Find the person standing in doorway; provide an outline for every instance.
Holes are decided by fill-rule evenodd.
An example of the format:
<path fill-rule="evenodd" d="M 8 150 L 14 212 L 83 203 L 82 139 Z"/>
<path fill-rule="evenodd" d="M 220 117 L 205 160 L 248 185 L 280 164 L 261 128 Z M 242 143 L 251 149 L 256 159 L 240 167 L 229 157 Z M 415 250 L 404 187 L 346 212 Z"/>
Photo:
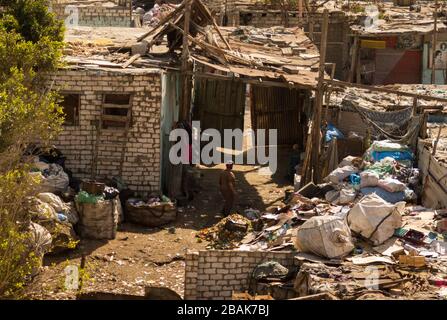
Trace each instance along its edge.
<path fill-rule="evenodd" d="M 230 214 L 234 204 L 236 194 L 235 185 L 235 176 L 232 171 L 233 167 L 233 162 L 230 161 L 226 163 L 226 169 L 221 173 L 219 183 L 221 192 L 224 199 L 224 207 L 222 212 L 226 217 Z"/>

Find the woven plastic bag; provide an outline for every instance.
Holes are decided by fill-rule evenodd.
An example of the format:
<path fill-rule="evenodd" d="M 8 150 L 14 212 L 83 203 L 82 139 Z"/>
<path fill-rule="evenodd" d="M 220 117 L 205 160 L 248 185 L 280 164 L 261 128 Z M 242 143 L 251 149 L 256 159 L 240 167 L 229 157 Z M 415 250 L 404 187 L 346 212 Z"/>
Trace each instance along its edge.
<path fill-rule="evenodd" d="M 402 218 L 401 213 L 405 206 L 405 202 L 399 202 L 394 205 L 386 201 L 377 195 L 373 193 L 362 198 L 349 212 L 347 216 L 347 221 L 351 230 L 372 241 L 374 245 L 380 245 L 391 237 L 393 236 L 395 229 L 402 226 Z"/>
<path fill-rule="evenodd" d="M 310 252 L 323 257 L 330 258 L 340 258 L 350 253 L 354 249 L 349 228 L 344 220 L 338 217 L 332 216 L 317 216 L 311 218 L 298 228 L 295 241 L 295 247 L 302 252 Z"/>

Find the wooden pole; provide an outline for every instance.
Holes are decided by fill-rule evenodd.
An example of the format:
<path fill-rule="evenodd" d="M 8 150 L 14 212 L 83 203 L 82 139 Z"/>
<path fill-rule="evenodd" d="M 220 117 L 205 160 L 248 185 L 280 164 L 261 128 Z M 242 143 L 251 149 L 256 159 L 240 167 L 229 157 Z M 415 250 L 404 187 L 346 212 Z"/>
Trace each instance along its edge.
<path fill-rule="evenodd" d="M 357 54 L 359 43 L 359 38 L 360 37 L 356 36 L 354 38 L 353 50 L 352 51 L 351 64 L 349 72 L 348 82 L 354 82 L 354 75 L 357 59 Z"/>
<path fill-rule="evenodd" d="M 314 146 L 313 145 L 312 159 L 311 163 L 313 168 L 313 180 L 318 183 L 320 180 L 320 173 L 319 168 L 320 156 L 321 128 L 322 106 L 324 91 L 324 85 L 325 65 L 327 44 L 328 24 L 328 20 L 329 16 L 327 8 L 325 9 L 323 14 L 322 33 L 321 32 L 320 48 L 319 75 L 316 94 L 315 101 L 314 116 L 313 133 L 312 137 Z"/>
<path fill-rule="evenodd" d="M 438 0 L 435 0 L 434 20 L 434 25 L 432 41 L 432 66 L 431 83 L 434 84 L 436 83 L 436 78 L 435 59 L 436 55 L 437 37 L 437 12 Z"/>
<path fill-rule="evenodd" d="M 182 63 L 181 67 L 182 81 L 182 92 L 181 107 L 180 111 L 179 120 L 188 120 L 189 116 L 190 102 L 190 87 L 189 85 L 190 81 L 188 73 L 189 69 L 189 54 L 190 56 L 188 38 L 190 27 L 190 20 L 191 12 L 192 0 L 185 0 L 184 23 L 184 29 L 182 51 Z"/>
<path fill-rule="evenodd" d="M 444 124 L 442 124 L 444 123 L 440 124 L 438 131 L 437 137 L 434 143 L 432 154 L 434 157 L 435 155 L 437 150 L 437 146 L 440 139 L 442 128 L 443 130 Z"/>
<path fill-rule="evenodd" d="M 418 97 L 413 97 L 413 105 L 412 114 L 413 116 L 417 115 L 418 111 Z"/>

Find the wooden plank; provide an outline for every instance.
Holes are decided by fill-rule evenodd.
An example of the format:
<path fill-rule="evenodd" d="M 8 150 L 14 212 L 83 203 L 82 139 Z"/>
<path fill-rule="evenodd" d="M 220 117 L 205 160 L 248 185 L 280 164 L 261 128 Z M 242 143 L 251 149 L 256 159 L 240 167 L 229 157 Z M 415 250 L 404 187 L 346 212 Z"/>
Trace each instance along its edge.
<path fill-rule="evenodd" d="M 108 115 L 106 115 L 104 114 L 100 116 L 103 121 L 110 121 L 121 122 L 125 123 L 127 120 L 127 116 Z"/>
<path fill-rule="evenodd" d="M 122 66 L 123 69 L 127 68 L 129 66 L 139 58 L 141 57 L 141 54 L 137 53 L 139 54 L 136 54 L 129 58 Z"/>
<path fill-rule="evenodd" d="M 349 73 L 348 82 L 352 83 L 354 79 L 355 69 L 357 61 L 358 50 L 359 44 L 359 37 L 357 36 L 355 36 L 354 40 L 352 56 L 351 57 L 351 63 Z"/>
<path fill-rule="evenodd" d="M 130 108 L 130 105 L 113 104 L 109 103 L 104 103 L 103 106 L 103 108 L 119 108 L 121 109 L 128 108 L 126 109 Z"/>

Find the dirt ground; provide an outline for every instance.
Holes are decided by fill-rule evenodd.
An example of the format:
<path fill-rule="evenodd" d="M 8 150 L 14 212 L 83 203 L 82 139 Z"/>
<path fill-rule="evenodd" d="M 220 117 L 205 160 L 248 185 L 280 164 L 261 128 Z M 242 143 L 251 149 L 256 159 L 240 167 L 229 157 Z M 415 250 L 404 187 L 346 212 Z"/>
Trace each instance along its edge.
<path fill-rule="evenodd" d="M 124 223 L 119 228 L 116 239 L 109 241 L 82 240 L 76 249 L 70 252 L 45 257 L 43 270 L 34 279 L 26 289 L 25 297 L 29 299 L 74 299 L 77 291 L 66 291 L 64 268 L 71 265 L 80 266 L 82 256 L 86 257 L 85 279 L 82 288 L 83 292 L 95 291 L 143 295 L 145 285 L 166 286 L 183 296 L 184 287 L 185 253 L 189 250 L 195 251 L 205 249 L 207 243 L 198 241 L 195 236 L 198 230 L 212 225 L 223 217 L 219 214 L 222 204 L 222 200 L 218 186 L 218 178 L 224 164 L 210 167 L 200 167 L 202 175 L 200 184 L 202 189 L 189 204 L 187 207 L 181 208 L 176 222 L 161 228 L 150 228 Z M 280 148 L 278 171 L 273 176 L 259 175 L 257 166 L 244 165 L 235 165 L 234 172 L 236 176 L 238 196 L 235 210 L 242 212 L 246 208 L 250 207 L 263 210 L 270 206 L 280 204 L 284 196 L 284 191 L 293 187 L 285 178 L 288 162 L 288 148 Z"/>

